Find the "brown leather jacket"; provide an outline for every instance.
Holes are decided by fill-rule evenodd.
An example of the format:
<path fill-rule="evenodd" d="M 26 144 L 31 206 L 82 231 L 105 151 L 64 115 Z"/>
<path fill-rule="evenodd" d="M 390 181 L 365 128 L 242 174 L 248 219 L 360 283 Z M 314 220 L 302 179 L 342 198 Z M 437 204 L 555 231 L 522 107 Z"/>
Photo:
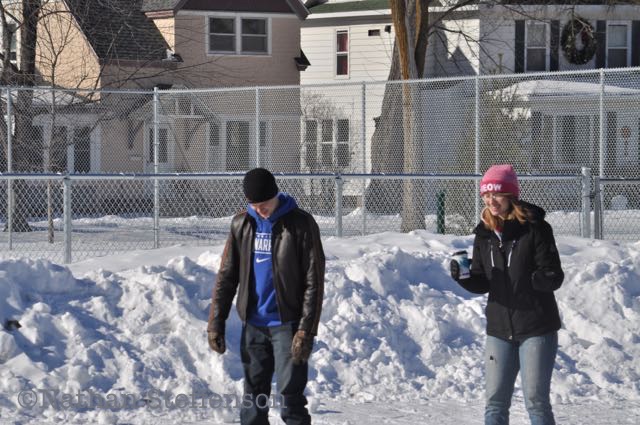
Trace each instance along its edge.
<path fill-rule="evenodd" d="M 296 207 L 273 224 L 272 233 L 272 255 L 273 281 L 280 318 L 283 323 L 294 321 L 300 322 L 298 328 L 314 335 L 316 334 L 321 313 L 324 287 L 325 258 L 321 242 L 318 225 L 310 214 Z M 238 294 L 236 305 L 239 316 L 243 322 L 247 321 L 252 274 L 252 248 L 256 226 L 255 220 L 244 210 L 232 219 L 230 233 L 225 246 L 213 292 L 208 324 L 208 331 L 224 333 L 226 320 L 229 314 L 234 296 Z"/>

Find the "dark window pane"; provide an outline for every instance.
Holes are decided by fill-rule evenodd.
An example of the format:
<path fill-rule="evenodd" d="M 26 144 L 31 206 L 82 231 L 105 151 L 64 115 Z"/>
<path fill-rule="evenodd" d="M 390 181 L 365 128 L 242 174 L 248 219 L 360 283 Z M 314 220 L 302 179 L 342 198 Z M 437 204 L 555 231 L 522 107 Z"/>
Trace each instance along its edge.
<path fill-rule="evenodd" d="M 12 61 L 16 61 L 17 59 L 17 40 L 16 42 L 17 36 L 17 26 L 14 24 L 9 24 L 8 27 L 8 31 L 10 39 L 10 50 L 9 54 L 10 58 L 8 58 Z"/>
<path fill-rule="evenodd" d="M 543 115 L 543 133 L 542 140 L 546 142 L 541 144 L 541 165 L 540 169 L 549 171 L 552 169 L 551 164 L 547 159 L 552 157 L 552 143 L 548 142 L 553 140 L 554 122 L 553 116 L 547 115 Z"/>
<path fill-rule="evenodd" d="M 220 142 L 220 127 L 218 124 L 214 123 L 210 123 L 209 126 L 209 146 L 218 146 Z"/>
<path fill-rule="evenodd" d="M 546 49 L 527 49 L 527 71 L 533 72 L 538 71 L 546 71 Z"/>
<path fill-rule="evenodd" d="M 311 144 L 309 143 L 316 144 L 317 142 L 317 122 L 313 120 L 308 120 L 310 121 L 306 121 L 306 127 L 305 140 L 307 144 Z"/>
<path fill-rule="evenodd" d="M 51 153 L 50 157 L 51 161 L 51 172 L 65 172 L 67 169 L 67 127 L 55 127 L 53 132 L 52 139 Z"/>
<path fill-rule="evenodd" d="M 214 51 L 235 52 L 235 36 L 227 36 L 211 35 L 210 38 L 210 48 L 209 46 L 210 51 Z"/>
<path fill-rule="evenodd" d="M 260 127 L 259 142 L 262 147 L 266 146 L 267 132 L 267 126 L 266 122 L 260 122 Z"/>
<path fill-rule="evenodd" d="M 627 49 L 609 49 L 608 52 L 608 59 L 607 57 L 608 64 L 607 64 L 609 68 L 626 67 L 627 65 Z"/>
<path fill-rule="evenodd" d="M 235 24 L 235 18 L 210 18 L 210 30 L 209 28 L 210 33 L 225 34 L 234 34 L 235 32 L 234 28 Z"/>
<path fill-rule="evenodd" d="M 323 120 L 322 123 L 322 141 L 325 142 L 332 142 L 333 138 L 333 120 Z"/>
<path fill-rule="evenodd" d="M 306 165 L 313 169 L 317 164 L 317 121 L 310 120 L 306 122 L 305 138 L 306 150 Z"/>
<path fill-rule="evenodd" d="M 189 98 L 188 98 L 183 97 L 178 99 L 178 113 L 184 115 L 191 115 L 191 102 Z"/>
<path fill-rule="evenodd" d="M 226 136 L 227 141 L 226 158 L 226 171 L 243 171 L 249 169 L 249 149 L 250 139 L 249 122 L 245 121 L 228 121 L 226 127 L 227 131 Z"/>
<path fill-rule="evenodd" d="M 252 52 L 267 53 L 267 38 L 263 36 L 242 36 L 242 52 Z"/>
<path fill-rule="evenodd" d="M 267 35 L 267 29 L 266 20 L 262 19 L 242 19 L 242 34 L 244 35 L 248 34 L 252 34 Z"/>
<path fill-rule="evenodd" d="M 559 116 L 560 126 L 560 137 L 559 144 L 560 142 L 561 163 L 566 164 L 576 164 L 576 116 Z"/>
<path fill-rule="evenodd" d="M 347 75 L 348 73 L 348 56 L 344 55 L 339 55 L 337 56 L 336 69 L 336 74 L 339 75 Z"/>
<path fill-rule="evenodd" d="M 333 148 L 331 144 L 323 143 L 322 146 L 321 150 L 322 158 L 322 165 L 325 166 L 329 167 L 333 166 Z"/>
<path fill-rule="evenodd" d="M 347 167 L 350 163 L 350 153 L 349 144 L 345 143 L 338 143 L 337 146 L 336 157 L 337 155 L 337 163 L 339 167 Z"/>
<path fill-rule="evenodd" d="M 159 142 L 158 159 L 158 163 L 168 163 L 168 130 L 163 128 L 159 129 L 159 137 L 158 144 Z"/>
<path fill-rule="evenodd" d="M 341 32 L 337 32 L 336 47 L 337 56 L 336 57 L 336 75 L 348 75 L 348 46 L 349 42 L 348 37 L 348 32 L 344 31 L 339 31 Z"/>
<path fill-rule="evenodd" d="M 153 128 L 150 128 L 148 134 L 148 141 L 149 153 L 148 162 L 150 163 L 154 163 L 154 132 Z"/>
<path fill-rule="evenodd" d="M 337 122 L 337 141 L 338 143 L 343 142 L 349 142 L 349 130 L 350 132 L 349 124 L 349 120 L 347 119 L 338 119 Z"/>
<path fill-rule="evenodd" d="M 628 30 L 627 29 L 627 25 L 621 24 L 623 25 L 609 25 L 607 35 L 607 43 L 609 47 L 627 47 L 628 40 L 627 37 Z"/>
<path fill-rule="evenodd" d="M 336 51 L 339 52 L 347 52 L 348 50 L 348 33 L 346 32 L 338 32 L 337 35 L 337 47 Z"/>
<path fill-rule="evenodd" d="M 91 170 L 91 158 L 90 139 L 91 127 L 82 127 L 74 129 L 74 173 L 89 173 Z"/>
<path fill-rule="evenodd" d="M 533 21 L 529 21 L 527 24 L 527 47 L 546 47 L 546 24 Z"/>

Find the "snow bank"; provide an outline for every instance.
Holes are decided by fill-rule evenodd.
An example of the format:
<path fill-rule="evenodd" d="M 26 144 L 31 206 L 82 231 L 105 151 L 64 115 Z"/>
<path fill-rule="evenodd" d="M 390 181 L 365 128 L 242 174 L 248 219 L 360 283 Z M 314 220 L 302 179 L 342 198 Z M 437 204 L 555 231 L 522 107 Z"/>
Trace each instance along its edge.
<path fill-rule="evenodd" d="M 211 393 L 240 395 L 242 372 L 238 352 L 240 324 L 234 311 L 227 327 L 229 351 L 222 357 L 211 353 L 206 342 L 206 324 L 211 290 L 216 274 L 221 246 L 209 251 L 170 258 L 157 265 L 160 252 L 139 254 L 139 264 L 155 264 L 113 272 L 109 264 L 123 264 L 122 258 L 105 259 L 102 268 L 75 278 L 68 268 L 44 261 L 12 260 L 0 262 L 0 321 L 7 326 L 0 331 L 0 410 L 57 421 L 61 412 L 51 407 L 20 408 L 17 396 L 24 389 L 57 389 L 62 393 L 95 392 L 99 394 L 129 393 L 142 394 L 152 389 L 173 394 Z M 362 401 L 440 400 L 477 401 L 483 396 L 484 296 L 473 296 L 457 286 L 448 276 L 448 253 L 471 247 L 472 237 L 459 238 L 416 232 L 409 234 L 390 233 L 347 239 L 330 238 L 324 242 L 328 260 L 324 310 L 310 372 L 309 392 L 312 400 L 343 399 Z M 561 237 L 557 242 L 566 274 L 565 285 L 556 293 L 564 323 L 552 389 L 555 402 L 578 402 L 589 398 L 640 401 L 640 257 L 640 243 L 626 244 Z M 65 418 L 80 418 L 89 422 L 113 423 L 125 417 L 137 418 L 136 409 L 119 412 L 79 408 L 65 410 Z M 223 408 L 211 413 L 220 421 L 236 417 L 237 412 Z M 180 418 L 202 415 L 200 411 L 180 412 Z"/>

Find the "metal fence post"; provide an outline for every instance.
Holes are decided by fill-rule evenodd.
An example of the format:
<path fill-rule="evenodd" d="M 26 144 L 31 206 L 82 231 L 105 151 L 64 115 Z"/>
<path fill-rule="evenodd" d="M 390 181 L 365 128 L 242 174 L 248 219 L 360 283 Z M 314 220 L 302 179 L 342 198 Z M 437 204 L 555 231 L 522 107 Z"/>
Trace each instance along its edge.
<path fill-rule="evenodd" d="M 255 129 L 256 151 L 256 167 L 260 167 L 260 107 L 260 92 L 258 87 L 256 87 L 255 92 Z"/>
<path fill-rule="evenodd" d="M 584 238 L 590 238 L 591 234 L 591 225 L 590 221 L 591 213 L 591 196 L 592 192 L 591 187 L 591 169 L 587 167 L 582 167 L 581 170 L 582 202 L 581 227 L 581 236 Z"/>
<path fill-rule="evenodd" d="M 153 127 L 154 135 L 153 139 L 154 153 L 154 174 L 159 174 L 159 115 L 158 117 L 159 109 L 159 99 L 158 86 L 154 87 L 153 100 L 153 110 L 154 120 Z M 159 195 L 159 180 L 154 177 L 154 205 L 153 220 L 154 242 L 154 248 L 159 248 L 160 243 L 159 238 L 159 218 L 160 214 Z"/>
<path fill-rule="evenodd" d="M 601 188 L 601 184 L 600 177 L 596 176 L 594 179 L 594 239 L 603 239 L 603 214 L 602 207 Z"/>
<path fill-rule="evenodd" d="M 68 174 L 63 179 L 63 222 L 64 244 L 64 263 L 67 264 L 72 261 L 72 204 L 71 198 L 72 186 L 71 180 Z"/>
<path fill-rule="evenodd" d="M 474 119 L 475 123 L 475 138 L 474 142 L 475 148 L 474 157 L 475 161 L 474 166 L 474 171 L 476 175 L 480 175 L 480 141 L 481 137 L 480 132 L 480 93 L 479 76 L 476 74 L 475 81 L 475 115 Z M 479 198 L 475 194 L 479 193 L 479 187 L 480 181 L 476 179 L 476 187 L 474 193 L 472 194 L 475 207 L 475 217 L 479 217 L 481 207 Z"/>
<path fill-rule="evenodd" d="M 436 228 L 437 228 L 436 232 L 439 234 L 445 234 L 446 230 L 446 212 L 445 208 L 446 208 L 445 204 L 446 194 L 444 189 L 438 192 L 436 197 L 437 201 L 437 211 Z"/>
<path fill-rule="evenodd" d="M 604 125 L 605 127 L 604 98 L 605 93 L 604 84 L 604 69 L 600 68 L 600 83 L 599 106 L 599 118 L 600 122 L 599 127 L 599 177 L 604 179 L 605 165 L 605 146 Z"/>
<path fill-rule="evenodd" d="M 342 237 L 343 233 L 342 224 L 342 204 L 343 184 L 343 180 L 340 174 L 336 174 L 335 178 L 336 184 L 335 197 L 336 195 L 335 203 L 336 213 L 335 211 L 336 231 L 336 236 Z"/>
<path fill-rule="evenodd" d="M 367 172 L 366 167 L 366 82 L 362 82 L 362 114 L 361 121 L 362 119 L 361 128 L 362 158 L 362 172 L 365 173 Z M 363 236 L 367 234 L 367 222 L 366 199 L 366 179 L 362 179 L 362 234 Z"/>
<path fill-rule="evenodd" d="M 7 172 L 11 174 L 13 170 L 12 163 L 13 156 L 12 153 L 13 148 L 12 143 L 12 109 L 11 92 L 10 88 L 6 88 L 7 109 L 6 107 L 7 113 L 6 121 L 7 127 L 7 151 L 6 155 L 7 163 Z M 8 249 L 13 250 L 13 213 L 14 205 L 13 180 L 9 179 L 7 182 L 7 221 L 8 243 Z"/>
<path fill-rule="evenodd" d="M 10 173 L 12 172 L 12 161 L 13 157 L 12 148 L 12 117 L 13 113 L 12 108 L 11 93 L 11 89 L 7 87 L 6 92 L 6 98 L 7 103 L 6 108 L 7 114 L 6 118 L 7 132 L 6 138 L 7 136 L 7 172 Z"/>

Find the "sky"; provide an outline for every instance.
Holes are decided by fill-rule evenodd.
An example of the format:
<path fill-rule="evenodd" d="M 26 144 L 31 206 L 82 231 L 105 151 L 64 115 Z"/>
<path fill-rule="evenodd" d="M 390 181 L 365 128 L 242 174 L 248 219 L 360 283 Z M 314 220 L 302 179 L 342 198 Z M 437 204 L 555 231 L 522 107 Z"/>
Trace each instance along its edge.
<path fill-rule="evenodd" d="M 0 330 L 0 424 L 194 424 L 239 423 L 237 403 L 242 394 L 242 372 L 239 354 L 240 322 L 234 308 L 227 324 L 227 352 L 221 356 L 209 350 L 206 340 L 206 324 L 211 294 L 223 245 L 177 246 L 90 259 L 65 266 L 44 260 L 0 259 L 0 320 L 7 326 Z M 310 364 L 307 395 L 315 424 L 390 423 L 479 424 L 483 421 L 485 315 L 486 297 L 467 293 L 449 277 L 448 266 L 451 252 L 472 248 L 473 236 L 460 237 L 417 231 L 405 234 L 391 232 L 345 238 L 328 237 L 323 239 L 327 260 L 323 313 Z M 566 277 L 556 295 L 563 321 L 550 396 L 558 424 L 638 424 L 640 415 L 640 242 L 621 243 L 558 235 L 557 243 Z M 518 380 L 512 406 L 512 424 L 528 423 Z M 277 408 L 271 410 L 272 424 L 281 424 Z"/>

